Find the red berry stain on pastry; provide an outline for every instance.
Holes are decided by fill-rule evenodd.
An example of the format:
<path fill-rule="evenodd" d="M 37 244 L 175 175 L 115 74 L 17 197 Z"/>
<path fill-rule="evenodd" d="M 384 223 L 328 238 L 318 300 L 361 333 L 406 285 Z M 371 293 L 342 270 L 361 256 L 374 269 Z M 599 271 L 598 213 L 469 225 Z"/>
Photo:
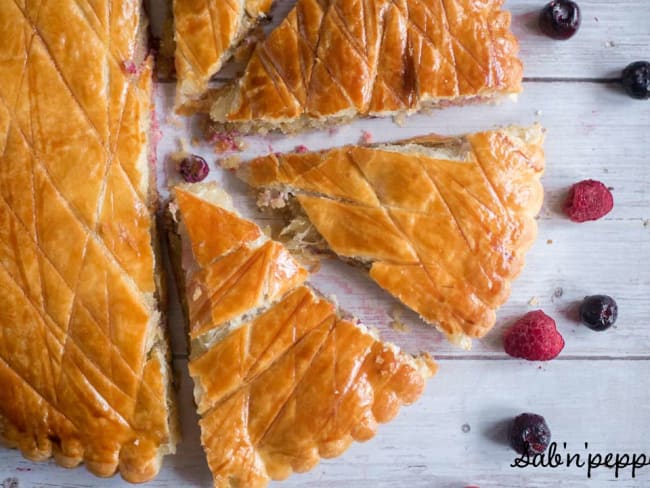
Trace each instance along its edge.
<path fill-rule="evenodd" d="M 566 201 L 564 205 L 564 211 L 569 218 L 575 222 L 581 222 L 597 220 L 608 214 L 612 210 L 614 202 L 612 193 L 602 182 L 591 180 L 584 180 L 573 185 L 570 190 Z"/>
<path fill-rule="evenodd" d="M 541 10 L 539 20 L 539 27 L 544 34 L 556 40 L 566 40 L 573 36 L 577 31 L 581 22 L 580 8 L 574 1 L 568 0 L 554 0 L 549 3 Z"/>
<path fill-rule="evenodd" d="M 294 152 L 299 153 L 305 153 L 309 151 L 307 147 L 306 146 L 301 144 L 296 146 L 295 145 Z"/>
<path fill-rule="evenodd" d="M 126 60 L 122 62 L 122 68 L 126 74 L 136 74 L 137 72 L 137 67 L 135 63 L 131 60 Z"/>
<path fill-rule="evenodd" d="M 186 182 L 193 183 L 199 182 L 205 179 L 209 172 L 209 168 L 207 162 L 201 157 L 197 155 L 189 155 L 179 162 L 179 171 Z"/>
<path fill-rule="evenodd" d="M 513 357 L 534 361 L 548 361 L 558 356 L 565 344 L 563 337 L 557 330 L 555 321 L 541 310 L 529 312 L 514 323 L 504 334 L 504 344 L 505 352 Z"/>

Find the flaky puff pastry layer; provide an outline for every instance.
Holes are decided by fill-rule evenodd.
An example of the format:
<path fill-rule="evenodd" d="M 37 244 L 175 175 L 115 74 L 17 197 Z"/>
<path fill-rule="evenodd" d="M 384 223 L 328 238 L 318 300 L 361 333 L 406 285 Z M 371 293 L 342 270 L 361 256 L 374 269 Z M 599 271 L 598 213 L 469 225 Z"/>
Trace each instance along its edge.
<path fill-rule="evenodd" d="M 210 78 L 217 73 L 234 52 L 236 46 L 256 23 L 268 13 L 272 4 L 272 0 L 173 0 L 175 54 L 175 66 L 177 79 L 175 109 L 179 112 L 190 112 L 195 109 L 201 98 L 207 90 Z"/>
<path fill-rule="evenodd" d="M 369 266 L 369 276 L 428 322 L 436 325 L 453 341 L 468 346 L 467 339 L 483 336 L 495 324 L 495 311 L 509 296 L 511 282 L 522 270 L 526 250 L 532 245 L 537 233 L 535 217 L 542 205 L 543 191 L 540 179 L 544 169 L 543 132 L 538 125 L 528 129 L 510 128 L 473 134 L 460 138 L 429 136 L 374 147 L 350 146 L 319 152 L 296 154 L 274 154 L 254 160 L 241 167 L 240 174 L 251 186 L 295 197 L 301 211 L 335 254 L 360 261 Z"/>
<path fill-rule="evenodd" d="M 249 273 L 260 282 L 274 281 L 278 293 L 269 293 L 252 305 L 243 289 L 239 296 L 249 310 L 238 310 L 239 319 L 224 322 L 220 311 L 209 323 L 220 332 L 192 338 L 192 345 L 202 342 L 200 348 L 191 350 L 190 373 L 195 383 L 195 398 L 200 416 L 201 438 L 216 487 L 265 486 L 270 479 L 284 479 L 293 472 L 303 472 L 313 468 L 321 457 L 338 457 L 354 440 L 365 441 L 374 436 L 378 423 L 387 422 L 396 415 L 401 405 L 414 402 L 423 391 L 425 378 L 435 372 L 435 365 L 427 358 L 415 359 L 378 340 L 362 326 L 340 316 L 334 304 L 302 283 L 308 273 L 284 251 L 273 253 L 269 267 L 274 279 L 243 262 L 228 271 L 244 280 Z M 205 267 L 228 259 L 245 249 L 264 249 L 269 244 L 282 250 L 281 245 L 264 237 L 257 226 L 241 218 L 230 208 L 208 203 L 202 194 L 210 185 L 195 185 L 191 188 L 177 188 L 171 208 L 181 240 L 185 298 L 190 318 L 207 307 L 202 294 L 194 294 L 197 287 L 213 290 L 205 281 Z M 222 310 L 223 294 L 213 291 L 207 308 Z"/>
<path fill-rule="evenodd" d="M 67 0 L 41 2 L 0 0 L 0 243 L 0 433 L 6 443 L 21 450 L 28 459 L 43 460 L 52 456 L 62 466 L 73 467 L 83 461 L 95 475 L 110 476 L 119 470 L 125 479 L 136 482 L 151 479 L 158 471 L 163 454 L 174 450 L 174 434 L 170 410 L 168 361 L 157 302 L 158 288 L 154 247 L 154 188 L 149 168 L 151 109 L 151 60 L 143 58 L 144 23 L 137 1 L 99 1 L 91 4 Z"/>
<path fill-rule="evenodd" d="M 521 90 L 522 64 L 517 58 L 518 42 L 510 31 L 510 12 L 501 10 L 502 0 L 299 0 L 287 17 L 255 50 L 242 77 L 224 89 L 213 105 L 210 116 L 218 123 L 232 125 L 241 130 L 292 130 L 350 119 L 357 116 L 381 116 L 412 113 L 424 107 L 494 98 L 501 95 L 517 93 Z"/>

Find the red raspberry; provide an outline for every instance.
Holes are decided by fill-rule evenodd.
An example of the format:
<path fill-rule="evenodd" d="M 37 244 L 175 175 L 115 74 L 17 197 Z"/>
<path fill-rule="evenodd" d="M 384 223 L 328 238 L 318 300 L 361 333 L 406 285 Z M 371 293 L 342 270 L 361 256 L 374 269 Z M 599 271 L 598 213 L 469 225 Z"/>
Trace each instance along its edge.
<path fill-rule="evenodd" d="M 564 206 L 564 211 L 571 220 L 575 222 L 583 222 L 591 220 L 596 220 L 608 214 L 612 209 L 614 204 L 612 195 L 608 188 L 601 182 L 593 180 L 584 180 L 573 185 L 570 190 L 569 194 Z"/>
<path fill-rule="evenodd" d="M 504 334 L 504 344 L 505 352 L 511 356 L 534 361 L 546 361 L 554 358 L 560 353 L 564 346 L 564 339 L 557 330 L 555 321 L 541 310 L 535 310 L 527 313 L 511 326 Z"/>

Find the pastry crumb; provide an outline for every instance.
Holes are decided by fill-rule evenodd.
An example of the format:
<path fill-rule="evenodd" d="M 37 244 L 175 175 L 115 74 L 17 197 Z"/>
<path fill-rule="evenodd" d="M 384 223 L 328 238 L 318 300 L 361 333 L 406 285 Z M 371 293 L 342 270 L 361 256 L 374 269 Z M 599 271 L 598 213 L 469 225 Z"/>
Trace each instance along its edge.
<path fill-rule="evenodd" d="M 547 239 L 546 243 L 549 245 L 553 244 L 553 240 L 551 239 Z"/>
<path fill-rule="evenodd" d="M 272 238 L 272 230 L 270 225 L 266 225 L 262 230 L 263 234 L 266 236 L 270 238 Z"/>
<path fill-rule="evenodd" d="M 272 209 L 280 209 L 286 207 L 287 201 L 286 201 L 288 196 L 286 192 L 282 191 L 267 189 L 265 189 L 259 193 L 257 198 L 256 205 L 261 209 L 269 207 Z"/>
<path fill-rule="evenodd" d="M 187 140 L 184 136 L 180 136 L 178 139 L 178 147 L 180 148 L 179 152 L 186 154 L 190 153 L 189 148 L 189 144 Z"/>
<path fill-rule="evenodd" d="M 539 301 L 537 296 L 533 296 L 528 302 L 529 305 L 534 306 L 538 305 Z"/>
<path fill-rule="evenodd" d="M 410 328 L 402 321 L 402 308 L 399 306 L 394 306 L 389 313 L 389 317 L 393 320 L 389 323 L 390 328 L 399 332 L 406 333 L 410 332 Z"/>
<path fill-rule="evenodd" d="M 405 114 L 403 112 L 398 114 L 393 117 L 393 122 L 397 125 L 401 127 L 405 124 L 406 118 Z"/>
<path fill-rule="evenodd" d="M 165 120 L 168 125 L 171 125 L 179 129 L 183 127 L 183 120 L 179 117 L 176 115 L 172 113 L 171 113 L 166 116 Z"/>
<path fill-rule="evenodd" d="M 239 168 L 241 164 L 241 158 L 236 155 L 231 155 L 220 159 L 218 163 L 221 168 L 228 170 L 235 170 Z"/>
<path fill-rule="evenodd" d="M 241 152 L 246 148 L 246 144 L 241 134 L 237 131 L 230 131 L 218 132 L 213 127 L 209 127 L 206 139 L 208 143 L 214 145 L 214 153 Z"/>

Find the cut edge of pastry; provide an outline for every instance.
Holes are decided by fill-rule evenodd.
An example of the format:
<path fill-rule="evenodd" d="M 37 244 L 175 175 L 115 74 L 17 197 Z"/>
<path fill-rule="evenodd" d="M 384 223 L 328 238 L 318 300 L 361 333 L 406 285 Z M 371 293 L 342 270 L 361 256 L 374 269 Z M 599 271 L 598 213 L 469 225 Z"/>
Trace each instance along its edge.
<path fill-rule="evenodd" d="M 140 130 L 147 135 L 146 148 L 138 159 L 136 167 L 142 177 L 139 189 L 146 198 L 146 203 L 152 218 L 150 232 L 153 257 L 155 291 L 149 298 L 152 313 L 145 344 L 146 351 L 143 367 L 151 361 L 155 361 L 160 367 L 159 371 L 164 387 L 164 399 L 167 416 L 166 428 L 169 434 L 168 441 L 158 447 L 156 456 L 150 463 L 140 467 L 120 461 L 119 470 L 122 477 L 127 481 L 137 483 L 151 480 L 159 473 L 165 455 L 174 454 L 181 437 L 180 423 L 174 385 L 171 362 L 171 352 L 166 312 L 168 299 L 166 278 L 163 268 L 163 255 L 161 250 L 159 224 L 156 216 L 159 206 L 159 197 L 156 174 L 158 137 L 155 133 L 159 130 L 154 100 L 155 90 L 149 89 L 150 106 L 149 113 L 140 118 Z M 148 52 L 149 24 L 147 16 L 142 10 L 136 46 L 136 66 L 147 64 L 149 69 L 139 76 L 147 76 L 146 82 L 151 85 L 154 60 Z"/>
<path fill-rule="evenodd" d="M 423 379 L 427 380 L 436 374 L 438 367 L 434 360 L 428 352 L 421 352 L 416 354 L 405 352 L 396 344 L 382 338 L 379 330 L 375 327 L 367 325 L 353 314 L 340 307 L 337 297 L 334 295 L 327 296 L 311 284 L 307 283 L 306 285 L 314 296 L 332 303 L 335 307 L 335 312 L 337 319 L 344 320 L 354 324 L 360 332 L 371 337 L 393 352 L 395 356 L 402 355 L 412 367 L 419 372 Z"/>
<path fill-rule="evenodd" d="M 329 256 L 334 257 L 361 270 L 368 276 L 373 260 L 357 256 L 348 256 L 338 255 L 330 249 L 326 241 L 311 222 L 301 206 L 297 203 L 295 195 L 290 187 L 285 187 L 284 197 L 285 205 L 281 208 L 270 209 L 273 214 L 280 217 L 286 224 L 279 232 L 278 239 L 300 262 L 311 263 L 314 259 L 320 260 L 319 256 Z M 472 346 L 472 338 L 465 333 L 449 334 L 437 325 L 433 324 L 418 313 L 421 320 L 434 326 L 453 344 L 465 350 L 470 350 Z M 258 202 L 268 200 L 269 190 L 268 188 L 261 190 L 262 199 L 258 198 Z M 260 209 L 264 211 L 269 208 L 260 204 Z M 296 194 L 309 194 L 305 192 L 296 192 Z M 464 160 L 458 159 L 459 164 Z"/>
<path fill-rule="evenodd" d="M 248 0 L 236 0 L 240 5 L 241 13 L 237 32 L 233 37 L 230 44 L 210 67 L 207 71 L 206 76 L 193 76 L 189 78 L 179 77 L 179 63 L 177 59 L 179 54 L 173 8 L 170 24 L 163 34 L 164 38 L 163 45 L 172 46 L 167 49 L 173 52 L 174 64 L 174 72 L 177 79 L 175 93 L 174 112 L 181 115 L 189 115 L 199 112 L 204 112 L 211 105 L 213 96 L 208 86 L 209 81 L 220 71 L 228 61 L 236 57 L 241 50 L 247 38 L 254 33 L 255 29 L 268 15 L 270 5 L 267 11 L 263 8 L 249 8 Z M 179 0 L 174 0 L 174 4 Z"/>
<path fill-rule="evenodd" d="M 503 8 L 503 1 L 487 2 L 483 5 L 454 5 L 452 23 L 457 27 L 450 29 L 449 6 L 443 7 L 440 20 L 430 8 L 425 8 L 427 20 L 416 27 L 413 40 L 406 32 L 413 22 L 409 6 L 393 4 L 397 9 L 405 10 L 399 15 L 402 39 L 389 19 L 369 13 L 366 20 L 376 27 L 382 37 L 376 46 L 366 38 L 366 29 L 371 39 L 374 29 L 367 26 L 359 30 L 365 34 L 357 39 L 358 25 L 340 40 L 331 24 L 336 24 L 328 16 L 329 2 L 304 2 L 300 0 L 280 23 L 256 47 L 251 59 L 255 59 L 255 66 L 249 70 L 250 60 L 243 74 L 212 93 L 212 106 L 209 112 L 216 130 L 235 130 L 247 134 L 273 132 L 294 133 L 309 129 L 320 129 L 349 122 L 357 118 L 394 117 L 398 123 L 405 117 L 418 112 L 439 108 L 477 103 L 495 103 L 506 98 L 515 98 L 522 91 L 523 65 L 518 56 L 519 42 L 511 30 L 511 13 Z M 446 59 L 441 43 L 452 43 L 463 32 L 474 41 L 489 44 L 480 46 L 489 51 L 488 60 L 482 59 L 481 75 L 474 72 L 460 76 L 456 67 L 456 55 L 452 54 L 450 62 L 456 70 L 456 90 L 434 88 L 430 92 L 427 83 L 434 85 L 437 81 L 420 79 L 417 72 L 412 74 L 415 80 L 403 79 L 410 73 L 401 73 L 403 84 L 424 85 L 408 93 L 398 94 L 387 83 L 388 98 L 404 96 L 409 101 L 378 103 L 373 104 L 380 68 L 407 70 L 396 65 L 398 45 L 404 59 L 425 51 L 415 47 L 422 35 L 439 49 L 436 53 Z M 362 88 L 356 83 L 343 83 L 338 73 L 346 70 L 345 62 L 330 66 L 326 58 L 338 57 L 356 49 L 355 62 L 373 64 L 369 70 L 354 72 L 368 83 Z M 295 99 L 297 103 L 288 110 L 272 107 L 256 97 L 266 89 L 274 90 L 280 98 Z M 320 89 L 326 90 L 324 79 L 333 80 L 331 91 L 342 94 L 338 98 L 310 90 L 315 79 Z M 430 38 L 429 27 L 439 21 L 450 36 L 439 41 L 434 33 Z M 313 78 L 313 73 L 300 64 L 319 66 L 329 74 Z M 320 17 L 315 14 L 311 24 L 306 24 L 305 16 L 316 3 L 320 8 Z M 283 53 L 292 52 L 284 55 L 304 58 L 301 63 L 284 62 Z M 480 65 L 479 60 L 471 54 L 473 49 L 459 42 L 460 46 Z M 367 53 L 377 51 L 371 58 L 358 54 L 365 49 Z M 319 103 L 307 104 L 312 95 L 320 99 Z M 487 79 L 477 85 L 472 78 L 479 76 Z M 463 78 L 469 89 L 459 89 Z M 483 37 L 478 25 L 483 25 L 487 31 Z M 479 15 L 485 25 L 474 22 Z M 399 37 L 403 45 L 388 36 Z M 385 59 L 391 60 L 380 66 L 379 62 Z M 383 58 L 382 49 L 390 52 Z M 361 91 L 372 97 L 359 96 Z M 383 7 L 377 12 L 386 13 Z M 287 34 L 299 31 L 298 35 Z M 302 79 L 297 73 L 302 70 Z M 305 49 L 310 51 L 306 58 Z"/>
<path fill-rule="evenodd" d="M 238 80 L 213 91 L 211 97 L 210 120 L 216 131 L 235 131 L 245 134 L 258 134 L 263 135 L 274 132 L 280 132 L 286 134 L 293 134 L 309 130 L 320 130 L 334 127 L 349 123 L 357 119 L 382 118 L 392 117 L 396 121 L 400 121 L 404 118 L 422 112 L 426 112 L 445 108 L 487 103 L 498 104 L 506 100 L 516 101 L 521 90 L 514 92 L 509 90 L 468 96 L 440 97 L 435 98 L 429 97 L 419 101 L 417 105 L 409 109 L 394 111 L 374 112 L 367 115 L 359 114 L 357 110 L 350 108 L 326 117 L 319 117 L 304 115 L 293 118 L 262 118 L 251 121 L 237 122 L 228 120 L 228 114 L 232 106 L 238 106 L 238 99 L 239 85 L 243 80 Z"/>
<path fill-rule="evenodd" d="M 295 255 L 303 262 L 310 262 L 324 255 L 332 256 L 361 269 L 368 275 L 373 261 L 359 256 L 341 256 L 332 251 L 326 241 L 312 223 L 296 199 L 297 195 L 323 196 L 316 193 L 296 189 L 289 184 L 274 184 L 252 189 L 257 192 L 257 205 L 260 210 L 280 218 L 285 224 L 276 237 Z M 465 137 L 441 136 L 433 134 L 388 143 L 367 144 L 366 147 L 430 157 L 455 162 L 462 164 L 468 161 L 470 148 Z M 512 142 L 521 147 L 542 145 L 545 135 L 545 130 L 538 122 L 528 126 L 512 125 L 501 127 L 499 131 L 505 133 Z M 418 314 L 422 321 L 433 326 L 443 334 L 449 342 L 465 350 L 471 350 L 473 337 L 463 332 L 449 333 L 435 323 Z M 248 165 L 244 163 L 237 169 L 237 175 L 245 182 L 249 181 Z M 532 218 L 537 212 L 528 215 Z M 327 149 L 317 152 L 328 152 Z"/>
<path fill-rule="evenodd" d="M 176 281 L 179 298 L 182 306 L 186 332 L 190 330 L 188 307 L 185 292 L 185 275 L 188 269 L 187 257 L 191 259 L 191 266 L 198 266 L 191 256 L 192 252 L 188 247 L 189 236 L 179 215 L 179 210 L 173 197 L 168 203 L 165 217 L 170 253 L 170 258 Z M 188 355 L 190 360 L 196 359 L 241 327 L 245 326 L 283 300 L 293 290 L 288 291 L 274 300 L 266 300 L 259 306 L 223 323 L 219 326 L 192 339 L 188 344 Z M 366 325 L 351 314 L 341 309 L 334 297 L 327 297 L 307 282 L 303 284 L 315 297 L 332 302 L 335 307 L 337 318 L 348 321 L 353 324 L 363 333 L 371 336 L 393 352 L 400 355 L 426 380 L 436 373 L 438 366 L 428 352 L 413 354 L 404 352 L 395 344 L 381 339 L 377 330 Z M 191 193 L 215 206 L 223 208 L 243 218 L 233 205 L 231 196 L 214 182 L 189 184 L 183 183 L 172 189 L 172 196 L 177 189 Z M 193 393 L 196 405 L 201 405 L 203 390 L 199 381 L 194 381 Z M 252 244 L 258 247 L 271 239 L 262 233 L 261 237 Z"/>

